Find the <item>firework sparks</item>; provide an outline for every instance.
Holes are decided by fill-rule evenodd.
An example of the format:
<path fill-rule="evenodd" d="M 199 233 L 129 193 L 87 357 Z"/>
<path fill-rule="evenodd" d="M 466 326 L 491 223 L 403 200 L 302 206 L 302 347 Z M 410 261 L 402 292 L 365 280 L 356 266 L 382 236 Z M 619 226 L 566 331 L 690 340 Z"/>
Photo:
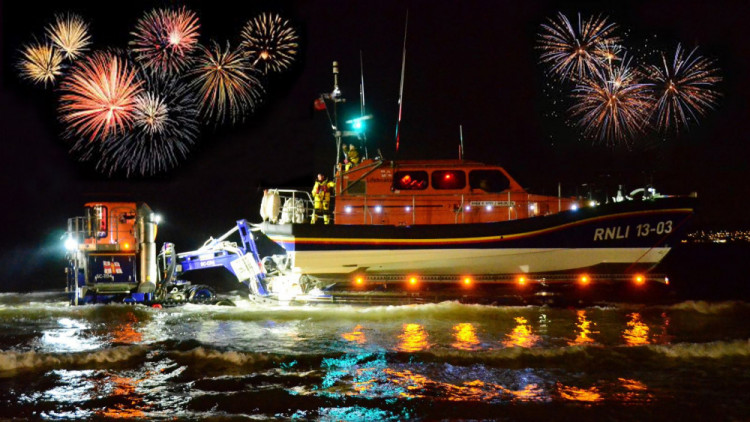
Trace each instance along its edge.
<path fill-rule="evenodd" d="M 66 59 L 73 60 L 79 58 L 87 51 L 90 44 L 89 26 L 80 16 L 73 14 L 57 15 L 54 23 L 47 27 L 46 33 L 49 38 L 59 49 L 63 51 Z"/>
<path fill-rule="evenodd" d="M 264 13 L 247 22 L 241 33 L 243 40 L 241 45 L 253 59 L 255 63 L 262 63 L 266 73 L 270 70 L 278 72 L 289 67 L 297 53 L 298 46 L 296 33 L 287 20 L 283 19 L 278 15 Z"/>
<path fill-rule="evenodd" d="M 185 157 L 194 143 L 199 131 L 198 118 L 198 104 L 197 100 L 189 87 L 174 77 L 161 77 L 155 74 L 146 76 L 144 92 L 137 97 L 134 112 L 135 128 L 121 136 L 113 136 L 101 144 L 101 158 L 97 164 L 97 168 L 110 174 L 122 171 L 129 177 L 134 174 L 147 176 L 168 170 L 176 166 L 180 159 Z"/>
<path fill-rule="evenodd" d="M 645 127 L 653 106 L 653 98 L 649 84 L 639 82 L 640 75 L 634 69 L 629 66 L 629 61 L 624 59 L 620 65 L 611 69 L 596 71 L 594 75 L 583 80 L 574 91 L 573 98 L 578 101 L 570 109 L 574 117 L 578 117 L 585 136 L 592 137 L 613 146 L 621 141 L 627 145 Z"/>
<path fill-rule="evenodd" d="M 60 51 L 49 44 L 34 43 L 27 46 L 22 50 L 22 59 L 20 60 L 19 67 L 21 74 L 24 78 L 28 79 L 35 83 L 42 83 L 45 85 L 48 83 L 54 84 L 55 80 L 62 74 L 62 66 L 63 56 Z"/>
<path fill-rule="evenodd" d="M 658 98 L 654 112 L 657 126 L 666 132 L 672 128 L 678 133 L 681 126 L 687 128 L 690 120 L 697 121 L 699 116 L 704 115 L 716 106 L 720 94 L 713 89 L 714 85 L 721 80 L 713 61 L 697 54 L 697 47 L 688 53 L 678 44 L 671 62 L 662 53 L 662 66 L 650 66 L 651 75 L 657 90 Z"/>
<path fill-rule="evenodd" d="M 610 40 L 605 40 L 604 42 L 598 43 L 594 49 L 594 54 L 601 62 L 609 67 L 613 66 L 614 63 L 622 60 L 624 53 L 624 49 L 622 45 L 614 43 Z"/>
<path fill-rule="evenodd" d="M 137 59 L 147 68 L 168 73 L 178 73 L 186 69 L 191 61 L 191 54 L 197 49 L 200 24 L 195 13 L 183 8 L 174 10 L 166 9 L 155 9 L 145 15 L 138 21 L 135 31 L 130 34 L 135 38 L 129 43 Z"/>
<path fill-rule="evenodd" d="M 134 109 L 137 97 L 141 91 L 141 82 L 137 80 L 136 68 L 112 52 L 96 52 L 76 64 L 70 75 L 63 80 L 60 87 L 63 92 L 60 108 L 61 120 L 68 125 L 68 135 L 73 136 L 82 136 L 92 141 L 99 137 L 103 139 L 114 134 L 121 133 L 132 126 L 134 119 Z"/>
<path fill-rule="evenodd" d="M 248 57 L 239 50 L 232 50 L 227 42 L 225 50 L 214 42 L 210 48 L 201 46 L 202 53 L 198 57 L 195 68 L 190 73 L 194 78 L 192 85 L 197 88 L 201 99 L 201 114 L 206 117 L 213 118 L 218 122 L 224 122 L 229 115 L 232 121 L 236 121 L 254 108 L 261 95 L 262 89 L 260 82 L 253 74 L 255 70 L 249 61 Z"/>
<path fill-rule="evenodd" d="M 581 80 L 599 71 L 600 65 L 600 57 L 597 52 L 597 48 L 601 45 L 616 45 L 621 39 L 614 34 L 617 27 L 614 23 L 608 22 L 606 17 L 596 16 L 583 21 L 579 13 L 578 18 L 578 24 L 575 28 L 564 14 L 558 13 L 557 20 L 549 19 L 547 24 L 542 24 L 542 32 L 539 36 L 539 48 L 543 51 L 540 57 L 541 62 L 547 64 L 551 73 L 563 79 L 575 78 Z"/>
<path fill-rule="evenodd" d="M 159 133 L 163 132 L 168 118 L 168 108 L 164 99 L 161 95 L 150 91 L 141 94 L 135 98 L 134 116 L 135 126 L 143 129 L 150 134 Z"/>

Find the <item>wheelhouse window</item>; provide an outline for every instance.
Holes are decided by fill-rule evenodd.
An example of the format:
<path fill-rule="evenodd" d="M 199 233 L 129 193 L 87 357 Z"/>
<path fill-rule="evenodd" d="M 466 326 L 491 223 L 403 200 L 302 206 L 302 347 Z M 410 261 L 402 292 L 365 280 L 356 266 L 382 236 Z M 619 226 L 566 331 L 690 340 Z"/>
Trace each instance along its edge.
<path fill-rule="evenodd" d="M 479 189 L 488 192 L 502 192 L 510 187 L 510 182 L 506 176 L 499 170 L 473 170 L 469 172 L 469 182 L 471 189 Z"/>
<path fill-rule="evenodd" d="M 428 174 L 424 171 L 397 171 L 394 175 L 394 189 L 399 190 L 423 190 L 427 188 L 428 184 Z"/>
<path fill-rule="evenodd" d="M 87 230 L 86 236 L 88 237 L 103 238 L 107 236 L 108 226 L 108 210 L 106 206 L 101 205 L 97 205 L 93 207 L 87 207 L 85 211 L 86 212 Z"/>
<path fill-rule="evenodd" d="M 431 182 L 434 189 L 463 189 L 466 185 L 466 175 L 463 171 L 457 170 L 440 170 L 432 172 Z"/>

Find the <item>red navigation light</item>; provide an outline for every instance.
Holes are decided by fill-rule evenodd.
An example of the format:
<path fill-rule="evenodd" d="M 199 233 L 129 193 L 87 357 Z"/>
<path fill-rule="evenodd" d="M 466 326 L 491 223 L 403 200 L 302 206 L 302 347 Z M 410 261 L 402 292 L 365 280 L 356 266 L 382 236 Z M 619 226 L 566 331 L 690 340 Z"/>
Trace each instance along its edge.
<path fill-rule="evenodd" d="M 450 180 L 452 178 L 452 174 L 451 173 L 447 173 L 444 175 L 444 179 L 446 180 Z"/>
<path fill-rule="evenodd" d="M 521 286 L 523 286 L 526 284 L 527 280 L 525 276 L 518 276 L 516 280 L 517 284 Z"/>
<path fill-rule="evenodd" d="M 645 278 L 643 275 L 639 274 L 636 274 L 634 278 L 634 282 L 638 285 L 643 285 L 645 282 Z"/>
<path fill-rule="evenodd" d="M 588 275 L 584 274 L 580 276 L 579 277 L 579 283 L 582 285 L 587 285 L 590 283 L 590 279 Z"/>

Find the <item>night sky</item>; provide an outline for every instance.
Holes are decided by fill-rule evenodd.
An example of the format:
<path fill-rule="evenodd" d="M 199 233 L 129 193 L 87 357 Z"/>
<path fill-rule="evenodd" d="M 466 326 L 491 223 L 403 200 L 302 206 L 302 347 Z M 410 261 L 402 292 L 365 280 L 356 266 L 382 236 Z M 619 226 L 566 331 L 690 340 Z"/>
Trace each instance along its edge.
<path fill-rule="evenodd" d="M 257 222 L 260 193 L 265 187 L 311 187 L 315 173 L 332 169 L 336 151 L 324 112 L 313 112 L 312 100 L 332 88 L 331 61 L 338 60 L 341 72 L 340 86 L 349 103 L 351 116 L 358 112 L 359 54 L 363 54 L 367 108 L 374 116 L 367 133 L 370 152 L 379 148 L 387 159 L 456 158 L 460 125 L 464 126 L 465 158 L 503 165 L 524 186 L 536 192 L 554 194 L 560 181 L 568 194 L 587 192 L 583 184 L 624 185 L 629 190 L 650 182 L 662 193 L 698 192 L 701 203 L 697 223 L 708 228 L 747 227 L 750 196 L 748 158 L 750 47 L 750 10 L 745 2 L 638 1 L 577 3 L 470 1 L 368 1 L 232 2 L 216 0 L 184 2 L 123 2 L 61 1 L 54 7 L 38 2 L 16 1 L 0 3 L 0 169 L 4 199 L 0 272 L 3 276 L 1 290 L 60 287 L 64 284 L 62 236 L 67 218 L 82 214 L 83 202 L 101 200 L 142 200 L 164 216 L 157 242 L 173 241 L 179 251 L 196 249 L 211 235 L 220 236 L 241 217 Z M 152 178 L 108 178 L 68 154 L 69 144 L 61 137 L 62 125 L 56 121 L 57 93 L 43 88 L 21 79 L 16 69 L 20 47 L 40 35 L 57 12 L 73 11 L 90 21 L 94 47 L 125 47 L 137 18 L 152 7 L 185 4 L 201 18 L 201 40 L 237 43 L 244 22 L 262 12 L 276 12 L 290 20 L 300 35 L 300 56 L 289 71 L 269 78 L 265 103 L 242 124 L 204 127 L 197 147 L 176 169 Z M 716 59 L 724 79 L 718 88 L 723 94 L 718 107 L 688 132 L 666 140 L 649 134 L 630 149 L 596 146 L 550 113 L 566 114 L 545 93 L 546 79 L 535 48 L 540 23 L 560 11 L 572 18 L 578 13 L 607 15 L 629 34 L 625 44 L 638 45 L 648 39 L 654 46 L 699 45 L 701 54 Z M 394 141 L 405 14 L 409 12 L 401 149 L 396 155 Z"/>

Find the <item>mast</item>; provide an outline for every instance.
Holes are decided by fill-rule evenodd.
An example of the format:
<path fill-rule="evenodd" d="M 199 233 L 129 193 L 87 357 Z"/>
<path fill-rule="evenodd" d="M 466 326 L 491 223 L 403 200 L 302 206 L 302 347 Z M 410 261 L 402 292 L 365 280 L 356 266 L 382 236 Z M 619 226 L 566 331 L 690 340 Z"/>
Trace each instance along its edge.
<path fill-rule="evenodd" d="M 401 77 L 398 103 L 399 107 L 398 117 L 395 136 L 396 140 L 396 152 L 398 152 L 399 146 L 400 136 L 399 129 L 401 121 L 402 116 L 403 100 L 403 94 L 405 71 L 406 49 L 406 39 L 408 27 L 408 10 L 407 8 L 406 16 L 404 37 L 402 53 L 402 60 Z"/>
<path fill-rule="evenodd" d="M 336 162 L 334 165 L 333 172 L 334 178 L 336 173 L 337 167 L 340 161 L 341 147 L 342 134 L 338 126 L 337 104 L 339 101 L 341 94 L 338 83 L 338 75 L 339 73 L 337 60 L 332 62 L 333 69 L 334 85 L 333 90 L 330 95 L 333 105 L 333 117 L 331 122 L 336 142 L 336 151 L 337 149 Z"/>
<path fill-rule="evenodd" d="M 365 95 L 364 82 L 363 61 L 363 57 L 362 50 L 360 50 L 360 78 L 361 76 L 360 85 L 360 119 L 363 119 L 365 115 Z M 361 141 L 363 153 L 363 158 L 368 158 L 367 149 L 366 135 L 364 130 L 361 135 Z"/>

